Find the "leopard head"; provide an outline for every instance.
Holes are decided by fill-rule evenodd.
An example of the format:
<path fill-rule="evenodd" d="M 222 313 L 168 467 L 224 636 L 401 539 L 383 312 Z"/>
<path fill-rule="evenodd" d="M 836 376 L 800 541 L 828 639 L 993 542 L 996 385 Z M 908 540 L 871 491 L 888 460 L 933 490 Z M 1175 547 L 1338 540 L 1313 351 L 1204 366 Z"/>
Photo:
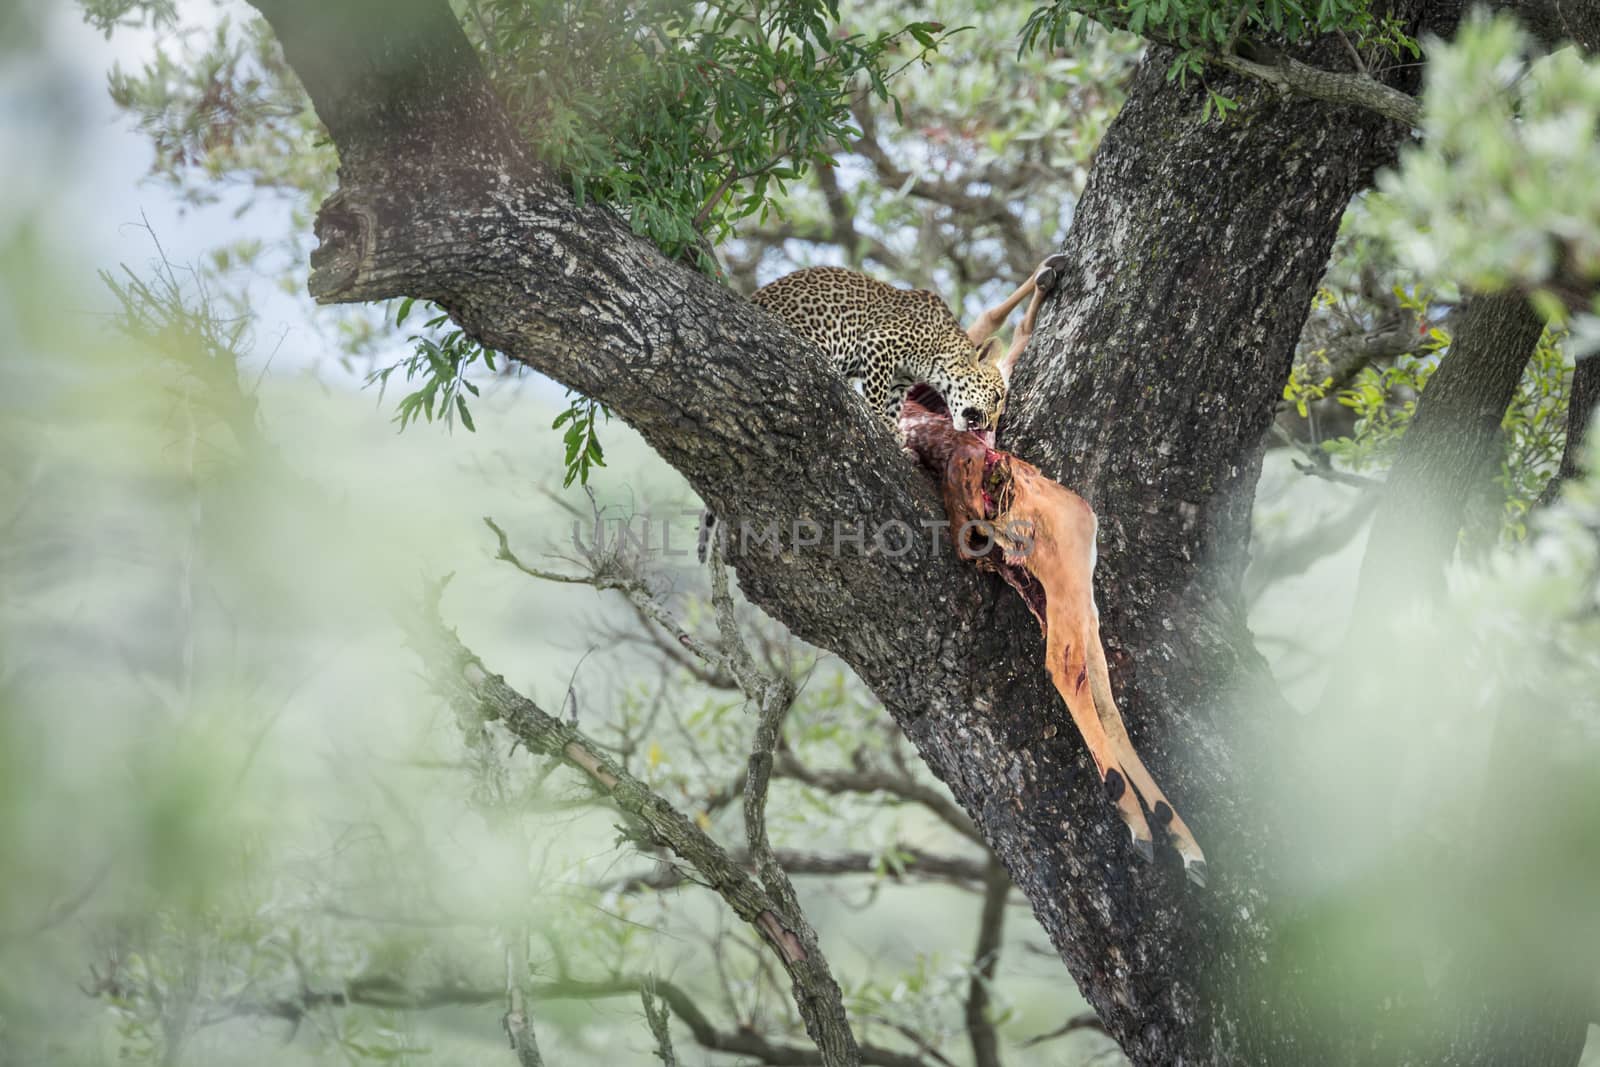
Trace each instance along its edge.
<path fill-rule="evenodd" d="M 1008 385 L 1002 347 L 997 338 L 989 338 L 984 343 L 953 359 L 947 364 L 948 386 L 944 397 L 955 429 L 959 431 L 981 431 L 994 429 L 1004 408 Z"/>

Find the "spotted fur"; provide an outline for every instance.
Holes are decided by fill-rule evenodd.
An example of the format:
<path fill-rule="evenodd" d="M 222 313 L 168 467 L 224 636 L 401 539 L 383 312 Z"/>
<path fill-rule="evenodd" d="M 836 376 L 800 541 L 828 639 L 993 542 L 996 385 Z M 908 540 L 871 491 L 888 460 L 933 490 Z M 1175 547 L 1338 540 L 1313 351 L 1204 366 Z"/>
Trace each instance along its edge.
<path fill-rule="evenodd" d="M 940 393 L 958 430 L 994 429 L 1004 404 L 1007 385 L 998 366 L 1000 347 L 993 338 L 975 346 L 942 299 L 930 291 L 900 289 L 850 270 L 818 266 L 789 274 L 756 291 L 752 300 L 824 350 L 848 379 L 859 381 L 868 404 L 896 434 L 901 406 L 909 389 L 923 383 Z"/>

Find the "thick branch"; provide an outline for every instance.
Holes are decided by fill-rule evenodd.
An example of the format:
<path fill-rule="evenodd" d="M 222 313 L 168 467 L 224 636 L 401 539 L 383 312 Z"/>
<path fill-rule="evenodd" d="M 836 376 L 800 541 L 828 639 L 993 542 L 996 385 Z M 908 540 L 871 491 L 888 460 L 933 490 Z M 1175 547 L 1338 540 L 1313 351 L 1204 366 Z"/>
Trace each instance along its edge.
<path fill-rule="evenodd" d="M 1274 49 L 1245 47 L 1253 53 L 1248 57 L 1236 51 L 1213 51 L 1202 54 L 1206 61 L 1232 73 L 1263 83 L 1282 93 L 1336 105 L 1360 107 L 1409 128 L 1419 125 L 1422 108 L 1416 98 L 1364 72 L 1352 73 L 1338 72 L 1311 65 Z M 1114 29 L 1129 30 L 1126 14 L 1096 13 L 1096 20 Z M 1157 45 L 1172 48 L 1182 47 L 1182 43 L 1146 28 L 1140 33 Z"/>
<path fill-rule="evenodd" d="M 1262 54 L 1253 59 L 1234 53 L 1207 55 L 1209 61 L 1231 72 L 1258 80 L 1280 91 L 1327 103 L 1362 107 L 1409 128 L 1415 127 L 1420 123 L 1421 107 L 1417 99 L 1364 73 L 1335 72 L 1312 66 L 1283 54 Z"/>
<path fill-rule="evenodd" d="M 490 673 L 430 611 L 430 617 L 414 636 L 434 679 L 461 711 L 502 723 L 529 751 L 556 758 L 584 774 L 595 791 L 632 819 L 651 841 L 668 848 L 695 868 L 703 880 L 769 944 L 793 983 L 797 1008 L 828 1067 L 862 1062 L 842 1006 L 841 994 L 808 926 L 796 931 L 789 923 L 797 910 L 790 901 L 776 899 L 737 865 L 721 847 L 678 810 L 604 755 L 602 750 L 576 729 L 553 717 Z"/>
<path fill-rule="evenodd" d="M 687 478 L 722 521 L 743 592 L 807 640 L 840 653 L 885 701 L 928 706 L 930 692 L 962 693 L 971 665 L 949 641 L 948 620 L 929 616 L 925 605 L 944 602 L 957 616 L 976 607 L 982 585 L 929 536 L 917 536 L 903 553 L 894 529 L 941 518 L 934 492 L 818 352 L 738 296 L 660 255 L 607 208 L 582 205 L 518 146 L 444 0 L 329 5 L 311 0 L 263 0 L 261 5 L 339 146 L 340 190 L 320 212 L 311 291 L 322 302 L 365 301 L 407 295 L 439 302 L 474 337 L 611 406 Z M 451 68 L 399 86 L 382 72 L 402 62 Z M 904 671 L 907 647 L 883 640 L 884 633 L 904 634 L 918 647 L 919 672 Z M 821 529 L 824 549 L 796 550 L 799 530 Z M 422 105 L 430 86 L 460 105 Z"/>
<path fill-rule="evenodd" d="M 745 831 L 750 860 L 776 907 L 757 919 L 785 955 L 825 975 L 830 974 L 817 937 L 801 907 L 793 885 L 770 844 L 765 816 L 773 753 L 796 692 L 789 678 L 763 674 L 745 644 L 735 617 L 735 611 L 719 549 L 714 545 L 710 557 L 713 605 L 723 646 L 725 667 L 737 680 L 758 717 L 749 757 L 744 810 Z M 808 1022 L 808 1029 L 828 1064 L 860 1061 L 854 1037 L 847 1026 L 830 1028 L 811 1026 L 811 1018 L 845 1020 L 840 987 L 830 979 L 824 983 L 795 981 L 793 994 Z M 822 1002 L 807 1009 L 807 998 L 819 998 Z"/>

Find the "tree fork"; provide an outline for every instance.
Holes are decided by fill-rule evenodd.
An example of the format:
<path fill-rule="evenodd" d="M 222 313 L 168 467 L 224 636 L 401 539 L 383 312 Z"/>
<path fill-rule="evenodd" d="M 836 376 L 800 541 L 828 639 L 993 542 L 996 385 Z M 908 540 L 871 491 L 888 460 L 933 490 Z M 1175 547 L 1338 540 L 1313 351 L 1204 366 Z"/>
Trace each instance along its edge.
<path fill-rule="evenodd" d="M 1192 891 L 1172 855 L 1150 868 L 1135 861 L 1040 663 L 1042 644 L 1026 609 L 959 565 L 945 543 L 904 553 L 748 552 L 731 556 L 745 594 L 805 640 L 837 652 L 878 696 L 1003 861 L 1109 1032 L 1138 1064 L 1306 1063 L 1321 1034 L 1301 984 L 1276 979 L 1313 966 L 1276 939 L 1277 853 L 1294 842 L 1293 816 L 1260 805 L 1268 765 L 1239 740 L 1251 723 L 1278 723 L 1281 700 L 1247 634 L 1239 588 L 1262 438 L 1346 202 L 1392 154 L 1402 130 L 1360 109 L 1297 101 L 1229 77 L 1207 80 L 1244 104 L 1227 124 L 1198 123 L 1203 89 L 1166 82 L 1170 54 L 1152 49 L 1105 141 L 1064 250 L 1073 262 L 1067 295 L 1052 297 L 1016 379 L 1006 445 L 1083 494 L 1102 516 L 1099 600 L 1116 694 L 1138 747 L 1213 853 L 1213 888 Z M 411 295 L 441 303 L 471 336 L 611 405 L 731 524 L 916 525 L 941 519 L 935 494 L 815 352 L 770 318 L 650 248 L 608 209 L 582 206 L 520 147 L 444 0 L 330 4 L 322 0 L 254 0 L 275 28 L 341 152 L 341 191 L 321 216 L 312 292 L 325 302 Z"/>

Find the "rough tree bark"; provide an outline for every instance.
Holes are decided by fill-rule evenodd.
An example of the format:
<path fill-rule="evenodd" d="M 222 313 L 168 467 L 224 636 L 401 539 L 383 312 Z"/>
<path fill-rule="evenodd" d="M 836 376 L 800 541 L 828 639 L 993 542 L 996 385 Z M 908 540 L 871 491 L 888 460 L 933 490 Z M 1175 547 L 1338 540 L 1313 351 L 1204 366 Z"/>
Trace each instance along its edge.
<path fill-rule="evenodd" d="M 1569 397 L 1565 443 L 1560 466 L 1540 502 L 1548 504 L 1555 499 L 1563 482 L 1584 472 L 1591 425 L 1600 399 L 1600 358 L 1592 354 L 1576 363 Z"/>
<path fill-rule="evenodd" d="M 838 653 L 878 696 L 997 852 L 1107 1028 L 1136 1063 L 1309 1063 L 1356 1058 L 1362 1035 L 1328 1046 L 1301 975 L 1317 966 L 1280 941 L 1274 853 L 1294 838 L 1285 816 L 1260 805 L 1268 770 L 1244 735 L 1253 726 L 1275 727 L 1280 700 L 1246 630 L 1239 588 L 1262 438 L 1346 202 L 1392 152 L 1403 131 L 1359 110 L 1279 99 L 1259 84 L 1207 79 L 1244 105 L 1228 124 L 1199 124 L 1200 88 L 1165 83 L 1166 54 L 1149 56 L 1104 144 L 1065 250 L 1077 265 L 1078 292 L 1052 301 L 1020 373 L 1004 443 L 1087 496 L 1103 516 L 1100 600 L 1119 700 L 1139 749 L 1207 849 L 1213 888 L 1190 887 L 1170 853 L 1148 868 L 1137 861 L 1042 668 L 1039 632 L 1023 606 L 926 535 L 942 518 L 934 491 L 815 352 L 747 303 L 658 255 L 606 209 L 580 206 L 519 148 L 444 0 L 252 0 L 272 24 L 341 153 L 340 190 L 321 210 L 310 289 L 324 303 L 414 296 L 439 302 L 472 336 L 610 405 L 686 477 L 735 537 L 730 556 L 745 594 L 804 639 Z M 1571 1063 L 1562 1046 L 1531 1043 L 1523 1063 Z M 750 545 L 740 532 L 779 527 L 776 551 Z M 795 545 L 797 521 L 821 527 L 822 548 Z M 833 531 L 865 528 L 866 552 Z"/>

